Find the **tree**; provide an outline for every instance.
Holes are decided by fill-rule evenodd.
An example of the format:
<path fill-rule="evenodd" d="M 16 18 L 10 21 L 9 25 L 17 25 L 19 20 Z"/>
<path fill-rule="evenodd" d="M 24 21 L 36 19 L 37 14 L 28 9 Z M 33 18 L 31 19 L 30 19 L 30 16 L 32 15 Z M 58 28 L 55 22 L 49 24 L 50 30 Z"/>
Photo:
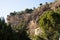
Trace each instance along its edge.
<path fill-rule="evenodd" d="M 18 13 L 14 11 L 13 14 L 11 11 L 10 15 L 13 16 L 17 14 Z"/>
<path fill-rule="evenodd" d="M 7 25 L 4 20 L 4 19 L 1 20 L 0 18 L 0 40 L 18 40 L 18 37 L 17 33 L 15 31 L 14 33 L 11 27 L 11 25 Z M 17 37 L 15 36 L 17 35 Z"/>
<path fill-rule="evenodd" d="M 28 13 L 32 13 L 33 9 L 27 9 L 29 8 L 25 9 L 25 12 Z"/>
<path fill-rule="evenodd" d="M 46 5 L 48 5 L 48 2 L 46 2 Z"/>
<path fill-rule="evenodd" d="M 57 31 L 57 33 L 60 33 L 59 29 L 60 30 L 60 14 L 58 12 L 57 13 L 53 11 L 48 11 L 43 14 L 43 15 L 40 17 L 40 19 L 39 19 L 39 26 L 42 27 L 45 30 L 45 32 L 47 35 L 48 40 L 51 40 L 54 39 L 53 37 L 55 37 L 56 39 L 55 40 L 57 40 L 59 37 L 57 38 L 57 36 L 60 36 L 56 34 L 56 35 L 54 35 L 56 30 Z M 57 35 L 57 36 L 56 35 Z M 56 37 L 55 36 L 56 36 Z"/>
<path fill-rule="evenodd" d="M 40 3 L 40 6 L 42 6 L 42 3 Z"/>
<path fill-rule="evenodd" d="M 32 40 L 29 38 L 29 34 L 27 32 L 28 28 L 27 30 L 26 22 L 24 21 L 22 21 L 18 26 L 17 31 L 18 29 L 18 35 L 20 40 Z"/>
<path fill-rule="evenodd" d="M 32 40 L 45 40 L 45 39 L 37 35 L 35 35 Z"/>
<path fill-rule="evenodd" d="M 34 10 L 37 8 L 33 7 L 33 11 Z"/>

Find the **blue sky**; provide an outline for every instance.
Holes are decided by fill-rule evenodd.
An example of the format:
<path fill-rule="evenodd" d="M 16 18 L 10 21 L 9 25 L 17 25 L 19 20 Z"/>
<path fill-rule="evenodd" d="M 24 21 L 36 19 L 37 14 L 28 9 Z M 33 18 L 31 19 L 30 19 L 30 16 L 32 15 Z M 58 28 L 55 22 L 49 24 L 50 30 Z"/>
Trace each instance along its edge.
<path fill-rule="evenodd" d="M 7 14 L 8 16 L 10 12 L 12 12 L 17 11 L 17 12 L 25 9 L 28 8 L 38 7 L 40 3 L 51 2 L 55 1 L 53 0 L 0 0 L 0 17 L 4 17 L 6 20 Z"/>

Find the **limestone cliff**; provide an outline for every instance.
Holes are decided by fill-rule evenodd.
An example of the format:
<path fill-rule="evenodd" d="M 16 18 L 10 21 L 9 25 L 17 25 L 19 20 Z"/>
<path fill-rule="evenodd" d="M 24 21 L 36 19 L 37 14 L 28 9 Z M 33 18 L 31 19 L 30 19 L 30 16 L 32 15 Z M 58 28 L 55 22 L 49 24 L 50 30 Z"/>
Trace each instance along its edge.
<path fill-rule="evenodd" d="M 28 24 L 26 25 L 28 29 L 29 27 L 30 34 L 34 34 L 35 30 L 38 26 L 38 23 L 37 23 L 41 15 L 43 15 L 44 12 L 48 10 L 53 10 L 54 12 L 56 8 L 60 7 L 60 0 L 58 0 L 52 3 L 47 3 L 44 5 L 40 6 L 32 11 L 33 12 L 28 13 L 24 12 L 23 11 L 21 15 L 21 13 L 19 14 L 16 13 L 15 15 L 9 15 L 7 16 L 7 20 L 8 24 L 11 24 L 12 26 L 16 26 L 20 23 L 22 22 L 20 21 L 24 21 Z"/>

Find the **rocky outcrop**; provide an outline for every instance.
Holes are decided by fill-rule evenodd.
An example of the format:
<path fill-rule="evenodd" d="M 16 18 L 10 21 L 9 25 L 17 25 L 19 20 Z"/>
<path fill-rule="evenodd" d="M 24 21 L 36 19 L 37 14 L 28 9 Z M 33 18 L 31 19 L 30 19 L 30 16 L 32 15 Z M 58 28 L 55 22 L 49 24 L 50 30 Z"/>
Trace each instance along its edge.
<path fill-rule="evenodd" d="M 51 9 L 55 11 L 56 8 L 60 7 L 60 0 L 56 0 L 55 2 L 51 4 Z"/>
<path fill-rule="evenodd" d="M 27 28 L 29 28 L 30 35 L 31 33 L 33 35 L 35 33 L 35 29 L 39 27 L 37 22 L 39 19 L 42 14 L 43 16 L 43 12 L 48 11 L 46 10 L 51 10 L 55 11 L 56 8 L 60 7 L 60 0 L 55 1 L 57 2 L 49 3 L 50 4 L 46 3 L 46 4 L 41 6 L 37 8 L 31 13 L 25 13 L 18 15 L 20 14 L 12 15 L 14 16 L 10 15 L 9 16 L 8 14 L 7 19 L 8 24 L 12 24 L 10 25 L 15 26 L 19 24 L 21 20 L 22 22 L 22 20 L 26 21 L 27 25 L 26 24 Z"/>
<path fill-rule="evenodd" d="M 30 14 L 29 15 L 28 13 L 19 15 L 17 14 L 12 16 L 10 15 L 7 16 L 7 20 L 8 22 L 7 23 L 12 25 L 13 26 L 17 26 L 20 22 L 24 20 L 24 21 L 28 22 L 30 17 Z"/>
<path fill-rule="evenodd" d="M 34 36 L 35 30 L 38 26 L 36 22 L 37 21 L 31 20 L 29 24 L 28 25 L 30 35 L 31 35 L 33 34 Z"/>

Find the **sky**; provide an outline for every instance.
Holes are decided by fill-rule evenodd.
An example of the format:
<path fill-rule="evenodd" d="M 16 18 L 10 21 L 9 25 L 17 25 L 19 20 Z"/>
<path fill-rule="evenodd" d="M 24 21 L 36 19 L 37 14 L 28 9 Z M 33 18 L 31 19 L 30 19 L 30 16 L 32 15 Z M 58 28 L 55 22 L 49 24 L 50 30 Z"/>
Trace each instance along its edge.
<path fill-rule="evenodd" d="M 28 8 L 38 7 L 40 3 L 44 3 L 43 4 L 46 2 L 54 2 L 54 0 L 0 0 L 0 17 L 4 17 L 6 21 L 7 15 L 11 14 L 9 13 L 12 12 L 16 11 L 17 12 L 25 9 Z"/>

